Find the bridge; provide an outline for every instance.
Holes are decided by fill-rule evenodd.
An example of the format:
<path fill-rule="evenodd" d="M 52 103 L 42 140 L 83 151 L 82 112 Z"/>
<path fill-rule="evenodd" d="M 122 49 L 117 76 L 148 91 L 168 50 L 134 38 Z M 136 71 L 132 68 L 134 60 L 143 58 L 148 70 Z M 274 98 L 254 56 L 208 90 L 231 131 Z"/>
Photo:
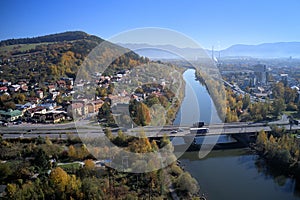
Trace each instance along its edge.
<path fill-rule="evenodd" d="M 95 137 L 104 136 L 104 131 L 103 133 L 102 127 L 97 124 L 92 124 L 86 120 L 83 120 L 75 123 L 73 122 L 65 124 L 29 124 L 13 125 L 9 127 L 1 127 L 0 132 L 3 138 L 26 138 L 47 137 L 54 139 L 64 139 L 68 138 L 68 134 L 82 134 L 91 137 Z M 249 123 L 239 122 L 236 123 L 211 124 L 207 126 L 204 126 L 204 128 L 209 128 L 209 132 L 205 134 L 198 134 L 195 136 L 205 136 L 222 135 L 251 134 L 256 133 L 262 130 L 267 132 L 271 131 L 270 123 Z M 139 127 L 128 129 L 123 130 L 124 134 L 135 136 L 139 136 L 141 132 L 144 132 L 147 137 L 152 138 L 160 138 L 165 135 L 171 137 L 194 137 L 195 135 L 190 132 L 190 127 L 186 126 L 172 126 L 156 127 L 148 126 L 146 127 Z M 288 122 L 278 122 L 273 124 L 278 126 L 283 127 L 287 130 L 290 130 L 290 126 Z M 299 130 L 300 126 L 296 126 L 292 126 L 292 130 Z M 113 133 L 117 132 L 119 128 L 114 128 L 116 129 L 112 129 Z"/>

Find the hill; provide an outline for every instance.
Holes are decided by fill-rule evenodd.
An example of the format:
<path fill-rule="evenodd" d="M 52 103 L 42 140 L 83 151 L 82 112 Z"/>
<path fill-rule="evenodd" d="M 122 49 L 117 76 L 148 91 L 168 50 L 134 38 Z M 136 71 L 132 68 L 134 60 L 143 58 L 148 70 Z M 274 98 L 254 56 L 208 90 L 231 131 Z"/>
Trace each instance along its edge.
<path fill-rule="evenodd" d="M 53 42 L 60 42 L 67 41 L 80 40 L 84 39 L 91 40 L 97 42 L 101 42 L 104 40 L 96 36 L 90 35 L 84 32 L 80 31 L 68 31 L 63 33 L 51 34 L 49 35 L 36 37 L 30 38 L 11 39 L 5 40 L 0 42 L 0 47 L 3 46 L 11 45 L 24 44 L 30 44 L 43 43 L 48 42 L 46 43 Z"/>
<path fill-rule="evenodd" d="M 78 31 L 71 32 L 66 32 L 31 38 L 12 39 L 6 40 L 0 42 L 0 79 L 8 79 L 12 82 L 15 82 L 21 79 L 25 79 L 34 83 L 52 82 L 63 76 L 75 78 L 79 68 L 91 51 L 101 43 L 105 41 L 102 38 Z M 113 73 L 115 70 L 131 68 L 147 60 L 133 52 L 128 50 L 126 54 L 122 55 L 119 59 L 114 60 L 111 64 L 112 68 L 108 73 Z M 117 45 L 107 42 L 109 44 L 103 53 L 109 58 L 117 51 L 123 48 Z"/>

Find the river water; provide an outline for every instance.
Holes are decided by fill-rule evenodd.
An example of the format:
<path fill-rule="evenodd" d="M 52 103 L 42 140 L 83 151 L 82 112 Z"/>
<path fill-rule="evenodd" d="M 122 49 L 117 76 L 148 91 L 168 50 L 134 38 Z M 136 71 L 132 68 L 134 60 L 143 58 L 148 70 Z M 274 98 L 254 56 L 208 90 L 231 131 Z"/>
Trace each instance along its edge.
<path fill-rule="evenodd" d="M 300 199 L 300 184 L 294 179 L 284 175 L 280 172 L 268 168 L 265 162 L 247 148 L 245 149 L 221 150 L 213 150 L 205 157 L 201 159 L 198 156 L 198 152 L 186 152 L 181 156 L 180 160 L 186 171 L 190 172 L 194 178 L 196 178 L 200 186 L 200 193 L 203 193 L 210 200 L 254 200 L 278 200 Z M 186 82 L 186 86 L 185 97 L 175 120 L 173 124 L 189 125 L 197 121 L 203 121 L 207 123 L 216 122 L 220 121 L 215 117 L 216 113 L 214 106 L 208 93 L 205 87 L 195 80 L 194 69 L 188 69 L 183 75 Z"/>

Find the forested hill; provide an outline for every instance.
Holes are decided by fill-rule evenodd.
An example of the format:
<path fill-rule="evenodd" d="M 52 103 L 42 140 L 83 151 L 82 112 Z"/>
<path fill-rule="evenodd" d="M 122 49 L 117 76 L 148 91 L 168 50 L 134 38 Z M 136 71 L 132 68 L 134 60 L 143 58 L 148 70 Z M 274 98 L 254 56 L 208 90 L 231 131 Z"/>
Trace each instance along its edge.
<path fill-rule="evenodd" d="M 99 43 L 103 41 L 104 40 L 96 36 L 87 34 L 87 33 L 80 31 L 68 31 L 68 32 L 53 34 L 48 35 L 30 38 L 10 39 L 1 41 L 0 43 L 0 47 L 3 46 L 11 45 L 24 44 L 30 44 L 43 43 L 48 42 L 46 43 L 53 42 L 62 42 L 67 41 L 80 40 L 85 39 L 97 42 Z"/>
<path fill-rule="evenodd" d="M 15 83 L 21 79 L 36 83 L 52 82 L 62 77 L 70 77 L 75 78 L 79 68 L 85 59 L 94 48 L 104 41 L 103 39 L 83 32 L 76 31 L 74 32 L 67 32 L 32 38 L 14 39 L 6 40 L 0 42 L 0 80 L 5 79 Z M 129 51 L 111 63 L 111 68 L 110 73 L 122 69 L 129 69 L 149 60 L 131 51 Z M 103 55 L 107 55 L 107 59 L 118 51 L 124 48 L 114 44 L 108 43 L 109 45 L 104 50 Z M 92 62 L 91 66 L 95 66 Z"/>

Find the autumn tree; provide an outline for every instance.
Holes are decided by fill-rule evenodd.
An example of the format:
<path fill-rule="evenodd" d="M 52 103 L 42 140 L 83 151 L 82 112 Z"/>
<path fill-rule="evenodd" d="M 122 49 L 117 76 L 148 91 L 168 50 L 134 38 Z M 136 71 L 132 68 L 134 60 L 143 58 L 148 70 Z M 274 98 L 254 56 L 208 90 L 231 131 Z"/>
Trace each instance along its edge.
<path fill-rule="evenodd" d="M 150 117 L 150 113 L 149 109 L 145 104 L 141 102 L 137 102 L 136 115 L 135 120 L 134 120 L 138 126 L 139 125 L 145 126 L 149 124 L 150 124 L 151 119 Z"/>
<path fill-rule="evenodd" d="M 84 161 L 84 167 L 89 170 L 93 170 L 95 168 L 95 164 L 93 160 L 89 159 L 88 159 Z"/>
<path fill-rule="evenodd" d="M 72 145 L 70 145 L 68 149 L 68 156 L 71 158 L 76 158 L 77 157 L 77 153 L 75 147 Z"/>
<path fill-rule="evenodd" d="M 263 130 L 261 130 L 258 135 L 257 137 L 256 144 L 262 151 L 265 147 L 268 141 L 268 137 L 266 132 Z"/>
<path fill-rule="evenodd" d="M 66 189 L 67 184 L 68 186 L 69 177 L 68 175 L 62 168 L 58 167 L 54 169 L 53 169 L 50 174 L 49 178 L 52 183 L 53 183 L 55 188 L 60 192 L 64 192 Z"/>
<path fill-rule="evenodd" d="M 284 90 L 285 92 L 284 84 L 282 82 L 278 82 L 280 83 L 277 83 L 273 86 L 272 91 L 273 95 L 275 99 L 282 98 L 284 97 Z"/>

